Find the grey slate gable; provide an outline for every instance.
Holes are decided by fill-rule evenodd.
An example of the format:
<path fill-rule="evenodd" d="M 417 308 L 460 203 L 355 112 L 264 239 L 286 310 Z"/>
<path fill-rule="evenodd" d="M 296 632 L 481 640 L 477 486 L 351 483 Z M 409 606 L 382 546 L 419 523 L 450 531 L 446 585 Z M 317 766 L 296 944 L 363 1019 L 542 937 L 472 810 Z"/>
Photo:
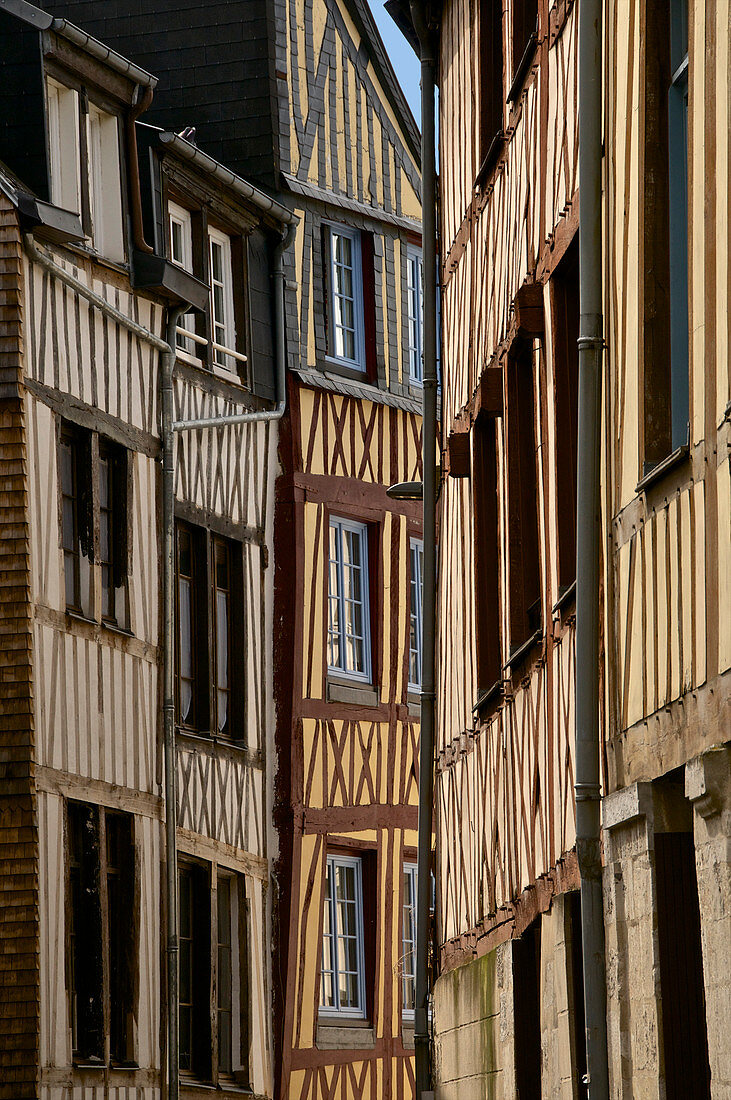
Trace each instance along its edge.
<path fill-rule="evenodd" d="M 49 0 L 43 7 L 51 13 L 68 19 L 160 77 L 150 108 L 144 114 L 145 121 L 177 133 L 189 125 L 196 128 L 196 141 L 204 150 L 238 174 L 271 189 L 276 188 L 279 169 L 278 114 L 274 68 L 273 6 L 266 0 L 230 0 L 202 3 L 191 0 L 158 0 L 154 5 L 138 0 Z"/>

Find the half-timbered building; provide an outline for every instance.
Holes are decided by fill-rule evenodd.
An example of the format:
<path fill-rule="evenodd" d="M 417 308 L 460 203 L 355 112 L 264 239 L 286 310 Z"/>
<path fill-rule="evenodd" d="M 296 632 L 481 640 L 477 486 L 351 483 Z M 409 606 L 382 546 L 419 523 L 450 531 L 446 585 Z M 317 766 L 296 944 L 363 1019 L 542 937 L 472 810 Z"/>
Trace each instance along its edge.
<path fill-rule="evenodd" d="M 582 0 L 447 1 L 424 5 L 438 42 L 440 96 L 443 406 L 436 795 L 438 977 L 434 989 L 434 1081 L 437 1097 L 722 1097 L 729 1089 L 729 799 L 731 795 L 728 601 L 731 545 L 729 337 L 729 4 L 702 0 L 596 5 L 579 38 Z M 596 157 L 599 315 L 581 306 L 581 346 L 597 346 L 591 326 L 602 319 L 601 494 L 599 661 L 583 665 L 595 681 L 602 769 L 602 830 L 593 861 L 603 865 L 603 906 L 592 914 L 600 925 L 606 983 L 594 1005 L 606 1026 L 587 1028 L 597 1067 L 592 1075 L 584 1032 L 575 805 L 588 794 L 575 770 L 576 674 L 577 384 L 580 336 L 577 255 L 579 140 L 604 152 Z M 579 67 L 588 99 L 594 75 L 602 82 L 596 124 L 577 134 Z M 591 221 L 593 195 L 583 194 L 582 210 Z"/>
<path fill-rule="evenodd" d="M 585 1072 L 573 779 L 576 537 L 575 528 L 578 350 L 577 5 L 533 0 L 448 0 L 428 8 L 437 26 L 440 116 L 440 238 L 442 331 L 442 442 L 437 640 L 435 819 L 437 882 L 437 975 L 433 995 L 434 1079 L 438 1097 L 580 1096 Z"/>
<path fill-rule="evenodd" d="M 275 193 L 300 219 L 287 264 L 288 409 L 280 437 L 275 546 L 277 605 L 275 632 L 278 761 L 276 807 L 279 841 L 274 988 L 274 1025 L 278 1095 L 305 1100 L 325 1095 L 402 1097 L 412 1094 L 413 967 L 420 614 L 420 507 L 387 499 L 390 483 L 420 479 L 421 287 L 419 137 L 364 0 L 246 0 L 189 7 L 167 1 L 145 14 L 133 3 L 106 7 L 78 0 L 54 5 L 162 76 L 147 118 L 174 133 L 195 125 L 198 147 Z"/>
<path fill-rule="evenodd" d="M 274 483 L 277 425 L 261 421 L 206 426 L 208 419 L 279 411 L 271 266 L 290 212 L 181 137 L 135 123 L 152 96 L 156 78 L 76 27 L 17 0 L 0 2 L 0 459 L 4 486 L 0 499 L 2 780 L 0 784 L 0 1097 L 153 1099 L 174 1089 L 166 1075 L 166 1023 L 174 1005 L 165 977 L 167 953 L 177 945 L 180 1095 L 213 1085 L 221 1096 L 274 1093 L 270 965 L 270 800 L 274 745 L 272 669 Z M 174 616 L 163 617 L 164 365 L 174 360 L 172 414 L 177 442 L 174 457 Z M 177 780 L 177 897 L 166 874 L 165 822 L 170 812 L 164 769 L 162 657 L 167 633 L 175 664 L 173 775 Z M 166 941 L 165 921 L 177 909 L 177 927 Z"/>
<path fill-rule="evenodd" d="M 609 1068 L 612 1096 L 722 1098 L 731 1087 L 730 1013 L 731 889 L 730 869 L 731 803 L 731 421 L 729 236 L 731 99 L 729 80 L 730 12 L 727 0 L 609 3 L 605 27 L 605 205 L 604 214 L 606 378 L 604 402 L 605 654 L 606 792 L 603 805 Z"/>

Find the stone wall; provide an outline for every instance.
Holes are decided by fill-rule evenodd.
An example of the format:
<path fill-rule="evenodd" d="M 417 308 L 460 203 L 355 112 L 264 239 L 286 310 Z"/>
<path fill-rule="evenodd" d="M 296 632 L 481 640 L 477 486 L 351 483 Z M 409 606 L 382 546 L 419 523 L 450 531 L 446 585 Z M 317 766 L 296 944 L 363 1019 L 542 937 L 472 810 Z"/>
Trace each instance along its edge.
<path fill-rule="evenodd" d="M 516 1095 L 516 1043 L 515 1014 L 522 1009 L 514 995 L 514 940 L 509 940 L 485 955 L 439 976 L 434 992 L 434 1071 L 436 1100 L 513 1100 Z M 579 1100 L 579 1087 L 575 1041 L 572 966 L 571 920 L 569 895 L 556 895 L 549 910 L 540 917 L 540 997 L 541 1089 L 543 1100 Z"/>
<path fill-rule="evenodd" d="M 434 991 L 434 1075 L 436 1100 L 506 1100 L 514 1094 L 512 951 L 508 941 L 484 956 L 439 976 Z"/>

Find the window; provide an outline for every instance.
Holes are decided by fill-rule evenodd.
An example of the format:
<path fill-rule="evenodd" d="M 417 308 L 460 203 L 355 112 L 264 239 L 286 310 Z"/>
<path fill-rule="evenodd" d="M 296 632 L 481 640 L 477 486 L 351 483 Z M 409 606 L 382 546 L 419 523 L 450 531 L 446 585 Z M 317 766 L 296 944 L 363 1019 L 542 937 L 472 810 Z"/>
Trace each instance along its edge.
<path fill-rule="evenodd" d="M 328 357 L 355 370 L 366 371 L 364 320 L 363 285 L 363 271 L 361 251 L 361 236 L 360 231 L 341 226 L 326 226 L 329 301 L 328 306 Z"/>
<path fill-rule="evenodd" d="M 500 683 L 502 676 L 500 601 L 499 545 L 498 531 L 499 513 L 495 419 L 483 414 L 478 418 L 474 428 L 473 495 L 475 551 L 476 641 L 477 703 L 483 700 Z"/>
<path fill-rule="evenodd" d="M 503 52 L 502 3 L 498 0 L 480 0 L 479 9 L 479 143 L 481 170 L 485 167 L 495 148 L 495 139 L 503 131 L 503 109 L 504 103 L 503 80 Z"/>
<path fill-rule="evenodd" d="M 179 1061 L 181 1071 L 201 1080 L 217 1082 L 234 1077 L 237 1084 L 246 1085 L 248 1076 L 240 1056 L 244 1048 L 242 1027 L 245 1017 L 242 1006 L 242 974 L 245 970 L 241 916 L 245 902 L 242 877 L 214 866 L 182 862 L 179 868 Z M 211 1012 L 211 995 L 214 987 L 216 991 L 215 1012 Z"/>
<path fill-rule="evenodd" d="M 243 683 L 241 646 L 234 646 L 235 637 L 241 638 L 243 618 L 242 601 L 241 550 L 240 545 L 194 526 L 180 522 L 177 526 L 176 547 L 177 691 L 177 716 L 179 724 L 188 729 L 211 732 L 222 737 L 240 736 L 242 721 L 240 692 L 232 692 L 232 682 Z"/>
<path fill-rule="evenodd" d="M 63 553 L 66 608 L 71 611 L 126 629 L 128 620 L 128 553 L 127 524 L 128 466 L 126 449 L 73 425 L 63 423 L 59 443 L 59 478 L 61 502 L 61 538 Z M 94 607 L 94 579 L 97 569 L 99 574 L 100 607 Z M 95 466 L 97 471 L 96 504 L 95 509 L 92 475 Z"/>
<path fill-rule="evenodd" d="M 179 873 L 179 1062 L 181 1070 L 188 1071 L 203 1079 L 209 1079 L 211 1072 L 210 1051 L 211 1045 L 210 1020 L 211 954 L 210 885 L 207 870 L 199 865 L 181 865 Z"/>
<path fill-rule="evenodd" d="M 193 274 L 192 213 L 172 201 L 168 205 L 170 241 L 170 259 L 177 265 L 189 273 Z M 176 347 L 193 358 L 196 354 L 195 315 L 189 312 L 180 319 L 176 336 Z M 186 331 L 193 335 L 185 335 Z"/>
<path fill-rule="evenodd" d="M 48 77 L 46 85 L 51 202 L 80 214 L 85 232 L 94 250 L 105 258 L 122 263 L 125 259 L 124 227 L 122 205 L 122 165 L 120 152 L 119 121 L 117 115 L 104 110 L 76 90 Z"/>
<path fill-rule="evenodd" d="M 648 0 L 646 9 L 645 98 L 644 245 L 644 474 L 688 441 L 689 392 L 688 237 L 688 145 L 688 0 Z"/>
<path fill-rule="evenodd" d="M 99 517 L 99 560 L 101 576 L 101 617 L 105 621 L 119 625 L 125 624 L 127 620 L 127 542 L 126 533 L 127 511 L 127 458 L 125 450 L 107 441 L 99 441 L 98 483 Z"/>
<path fill-rule="evenodd" d="M 423 264 L 421 250 L 410 247 L 407 250 L 408 337 L 409 359 L 409 380 L 420 384 L 423 382 Z"/>
<path fill-rule="evenodd" d="M 79 214 L 81 209 L 79 114 L 79 93 L 49 78 L 47 82 L 48 136 L 50 160 L 51 202 L 62 208 Z"/>
<path fill-rule="evenodd" d="M 236 338 L 233 297 L 233 283 L 231 253 L 231 240 L 227 235 L 211 227 L 208 231 L 209 249 L 209 274 L 211 290 L 211 329 L 213 356 L 213 362 L 218 366 L 231 370 L 235 369 L 235 358 Z"/>
<path fill-rule="evenodd" d="M 327 859 L 323 924 L 322 966 L 321 981 L 321 1013 L 326 1014 L 339 1014 L 359 1018 L 365 1017 L 364 978 L 364 944 L 361 858 L 329 855 Z"/>
<path fill-rule="evenodd" d="M 417 867 L 413 864 L 405 864 L 403 872 L 402 928 L 403 951 L 402 956 L 402 1014 L 408 1018 L 413 1018 L 415 1005 L 416 951 L 416 943 Z"/>
<path fill-rule="evenodd" d="M 70 801 L 67 808 L 68 850 L 69 855 L 67 923 L 67 984 L 72 1048 L 76 1062 L 124 1064 L 132 1059 L 132 1022 L 135 1017 L 134 996 L 137 944 L 134 910 L 135 883 L 132 816 Z M 105 1031 L 105 1017 L 109 1022 L 109 1030 Z"/>
<path fill-rule="evenodd" d="M 532 343 L 519 341 L 513 348 L 508 358 L 507 417 L 508 520 L 510 629 L 510 657 L 541 627 L 541 593 L 538 530 L 537 462 L 535 428 L 533 362 Z"/>
<path fill-rule="evenodd" d="M 88 146 L 90 227 L 93 246 L 97 252 L 109 259 L 124 263 L 125 255 L 123 232 L 121 189 L 121 174 L 118 120 L 116 116 L 102 110 L 93 104 L 89 104 L 87 120 L 87 134 Z"/>
<path fill-rule="evenodd" d="M 412 539 L 410 545 L 410 632 L 409 655 L 409 688 L 420 689 L 422 678 L 422 610 L 423 588 L 423 544 L 420 540 Z"/>
<path fill-rule="evenodd" d="M 512 0 L 512 70 L 514 78 L 524 76 L 524 72 L 528 51 L 532 50 L 537 38 L 538 21 L 537 0 Z"/>
<path fill-rule="evenodd" d="M 333 671 L 368 682 L 371 676 L 367 538 L 367 525 L 340 519 L 331 519 L 329 531 L 329 607 L 328 658 L 329 668 Z"/>
<path fill-rule="evenodd" d="M 185 314 L 179 322 L 176 341 L 179 351 L 212 369 L 217 368 L 236 374 L 243 372 L 248 359 L 240 345 L 245 344 L 248 331 L 248 302 L 247 297 L 248 249 L 240 236 L 233 236 L 219 228 L 209 224 L 205 211 L 188 209 L 169 198 L 168 211 L 169 256 L 172 262 L 211 285 L 207 314 Z M 207 247 L 196 247 L 196 242 L 207 242 Z"/>
<path fill-rule="evenodd" d="M 563 594 L 576 579 L 576 503 L 577 481 L 578 383 L 579 293 L 578 241 L 571 245 L 552 278 L 554 385 L 555 417 L 559 597 Z"/>

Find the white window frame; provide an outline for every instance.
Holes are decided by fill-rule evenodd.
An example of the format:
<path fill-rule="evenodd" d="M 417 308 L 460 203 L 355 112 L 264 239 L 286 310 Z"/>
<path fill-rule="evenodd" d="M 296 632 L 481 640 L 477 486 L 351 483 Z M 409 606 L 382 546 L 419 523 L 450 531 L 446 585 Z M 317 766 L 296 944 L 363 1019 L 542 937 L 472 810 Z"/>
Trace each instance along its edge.
<path fill-rule="evenodd" d="M 91 237 L 93 250 L 105 258 L 121 263 L 125 262 L 125 247 L 123 221 L 121 166 L 119 143 L 119 118 L 90 101 L 87 117 L 87 138 L 89 205 L 92 230 Z"/>
<path fill-rule="evenodd" d="M 410 879 L 412 903 L 410 907 L 410 915 L 407 919 L 405 902 L 402 894 L 402 947 L 401 990 L 402 1017 L 407 1020 L 413 1020 L 415 1016 L 415 1007 L 409 1008 L 405 1006 L 405 987 L 407 978 L 411 978 L 415 988 L 416 974 L 416 943 L 417 923 L 416 919 L 417 903 L 417 865 L 413 863 L 405 863 L 403 867 L 403 879 Z M 406 961 L 407 953 L 406 946 L 407 940 L 405 924 L 409 918 L 412 946 L 411 955 L 413 966 L 413 971 L 406 971 Z"/>
<path fill-rule="evenodd" d="M 236 351 L 236 333 L 233 288 L 232 248 L 230 236 L 213 226 L 208 226 L 208 250 L 210 293 L 211 357 L 211 366 L 235 374 L 238 355 Z M 212 253 L 214 244 L 220 246 L 222 251 L 223 280 L 214 280 Z M 214 289 L 215 284 L 222 288 L 223 310 L 223 319 L 216 316 Z M 217 326 L 223 329 L 224 340 L 217 339 Z"/>
<path fill-rule="evenodd" d="M 333 363 L 361 372 L 366 371 L 363 283 L 361 233 L 358 229 L 335 223 L 325 223 L 328 234 L 328 292 L 329 350 L 326 358 Z M 335 292 L 335 270 L 336 266 L 334 240 L 338 236 L 349 239 L 352 245 L 351 256 L 353 314 L 354 330 L 354 358 L 336 352 L 338 328 L 344 328 L 336 325 Z"/>
<path fill-rule="evenodd" d="M 240 1044 L 241 1034 L 241 976 L 246 967 L 239 934 L 242 877 L 219 864 L 217 869 L 216 884 L 217 892 L 222 879 L 227 879 L 229 887 L 230 910 L 229 914 L 231 923 L 230 931 L 231 975 L 231 1051 L 232 1061 L 231 1076 L 245 1068 L 241 1058 Z M 216 922 L 216 978 L 218 984 L 218 954 L 220 943 L 220 930 L 218 926 L 218 907 L 217 905 Z M 220 1021 L 217 1003 L 216 1008 L 216 1033 L 220 1047 Z M 229 1080 L 230 1075 L 216 1066 L 216 1073 L 225 1080 Z"/>
<path fill-rule="evenodd" d="M 423 648 L 422 643 L 423 621 L 423 540 L 412 538 L 410 542 L 409 604 L 410 624 L 409 665 L 409 678 L 408 683 L 409 689 L 417 692 L 421 690 Z M 411 661 L 412 653 L 415 654 L 418 670 L 418 681 L 411 681 Z M 411 630 L 412 622 L 415 627 L 416 649 L 411 648 Z M 417 608 L 414 607 L 414 592 L 415 586 L 418 594 Z"/>
<path fill-rule="evenodd" d="M 47 77 L 46 86 L 51 193 L 51 202 L 55 205 L 80 215 L 81 207 L 79 98 L 76 90 Z"/>
<path fill-rule="evenodd" d="M 322 976 L 321 974 L 319 1015 L 331 1017 L 347 1017 L 357 1019 L 365 1019 L 365 972 L 362 875 L 362 860 L 359 856 L 328 855 L 326 862 L 326 882 L 330 881 L 330 967 L 326 969 L 333 977 L 334 1006 L 326 1006 L 322 1004 Z M 358 996 L 358 1006 L 341 1008 L 339 1004 L 338 961 L 338 940 L 337 907 L 334 888 L 334 870 L 337 866 L 354 868 L 357 958 Z M 325 939 L 323 927 L 322 946 L 322 961 L 324 964 Z M 323 920 L 324 918 L 324 907 L 328 902 L 323 893 Z"/>
<path fill-rule="evenodd" d="M 370 599 L 368 577 L 368 528 L 366 524 L 333 516 L 330 519 L 328 533 L 328 663 L 330 659 L 331 637 L 337 636 L 341 661 L 340 665 L 327 664 L 329 671 L 343 677 L 367 683 L 371 683 Z M 361 554 L 360 572 L 361 576 L 361 600 L 363 632 L 363 661 L 364 667 L 362 671 L 347 668 L 345 662 L 346 647 L 345 620 L 345 606 L 346 598 L 344 584 L 343 536 L 344 531 L 357 536 L 360 540 Z M 330 558 L 330 531 L 336 530 L 336 560 Z M 338 602 L 338 631 L 333 630 L 332 619 L 332 601 Z M 333 565 L 337 579 L 337 592 L 332 592 Z"/>
<path fill-rule="evenodd" d="M 421 386 L 423 382 L 423 264 L 422 249 L 409 245 L 407 251 L 407 337 L 409 364 L 409 381 L 413 384 Z"/>
<path fill-rule="evenodd" d="M 168 201 L 168 227 L 170 243 L 170 261 L 185 271 L 193 275 L 192 221 L 191 211 L 172 201 Z M 196 349 L 201 341 L 206 342 L 203 338 L 196 336 L 194 317 L 193 313 L 187 313 L 180 318 L 176 340 L 177 353 L 198 363 L 202 362 L 196 353 Z M 181 231 L 182 258 L 176 258 L 173 249 L 173 225 L 177 225 Z M 184 333 L 191 333 L 187 337 Z"/>

